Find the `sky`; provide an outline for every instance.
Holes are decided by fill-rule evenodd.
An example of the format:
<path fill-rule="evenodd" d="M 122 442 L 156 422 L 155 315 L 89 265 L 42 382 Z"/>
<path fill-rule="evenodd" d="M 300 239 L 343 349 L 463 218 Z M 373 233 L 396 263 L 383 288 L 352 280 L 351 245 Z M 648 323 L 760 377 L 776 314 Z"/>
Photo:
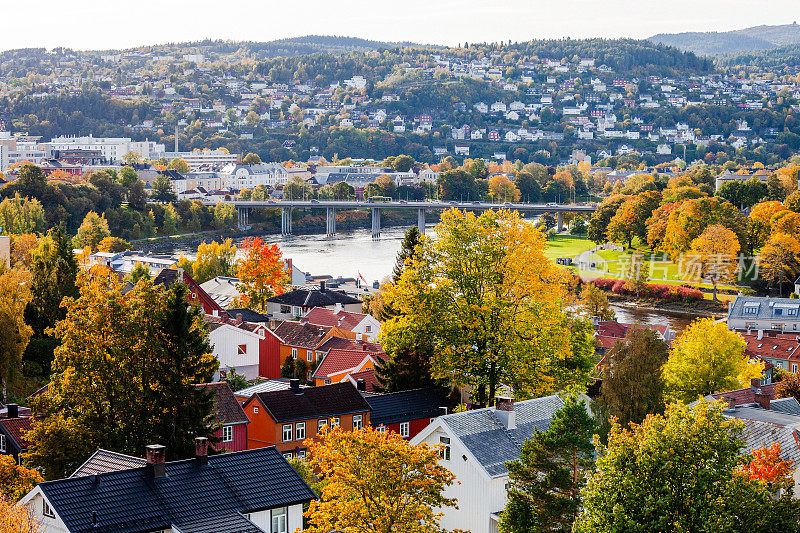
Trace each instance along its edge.
<path fill-rule="evenodd" d="M 800 19 L 800 3 L 796 0 L 388 0 L 225 0 L 140 0 L 125 3 L 112 0 L 36 0 L 34 10 L 28 2 L 7 2 L 0 12 L 5 20 L 0 36 L 0 50 L 27 47 L 67 47 L 79 50 L 119 49 L 141 45 L 212 39 L 264 41 L 312 34 L 351 36 L 384 41 L 406 41 L 427 44 L 454 45 L 465 42 L 523 41 L 538 38 L 629 37 L 644 38 L 654 34 L 690 31 L 724 31 L 764 24 L 787 24 Z"/>

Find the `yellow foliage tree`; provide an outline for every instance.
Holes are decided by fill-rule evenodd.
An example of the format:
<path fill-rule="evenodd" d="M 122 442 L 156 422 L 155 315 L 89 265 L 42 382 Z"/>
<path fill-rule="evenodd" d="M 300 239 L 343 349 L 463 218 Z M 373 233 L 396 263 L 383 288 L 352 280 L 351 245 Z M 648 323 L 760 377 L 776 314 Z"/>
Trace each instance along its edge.
<path fill-rule="evenodd" d="M 38 522 L 26 508 L 10 499 L 0 497 L 0 533 L 40 533 L 42 530 Z"/>
<path fill-rule="evenodd" d="M 737 257 L 740 250 L 739 240 L 735 233 L 721 225 L 716 224 L 707 227 L 700 236 L 692 241 L 689 256 L 689 264 L 697 268 L 684 268 L 684 272 L 690 280 L 696 276 L 713 284 L 713 300 L 717 302 L 717 289 L 718 283 L 734 282 L 738 266 Z"/>
<path fill-rule="evenodd" d="M 513 182 L 503 175 L 495 175 L 489 181 L 489 194 L 492 199 L 493 200 L 505 202 L 517 202 L 520 198 L 520 191 Z"/>
<path fill-rule="evenodd" d="M 0 455 L 0 499 L 7 497 L 15 501 L 20 499 L 33 489 L 35 485 L 44 481 L 41 475 L 36 471 L 17 464 L 13 456 L 9 455 Z"/>
<path fill-rule="evenodd" d="M 4 402 L 6 397 L 7 382 L 20 372 L 22 356 L 33 332 L 31 327 L 25 323 L 23 316 L 25 308 L 31 297 L 28 271 L 8 270 L 0 274 L 0 382 Z M 2 265 L 1 270 L 6 265 Z"/>
<path fill-rule="evenodd" d="M 745 341 L 738 333 L 728 330 L 724 323 L 717 323 L 711 318 L 697 320 L 691 324 L 680 334 L 671 348 L 669 358 L 661 369 L 667 396 L 676 401 L 690 402 L 712 393 L 732 390 L 748 386 L 752 378 L 760 377 L 763 372 L 764 363 L 752 363 L 745 354 Z"/>
<path fill-rule="evenodd" d="M 110 232 L 107 220 L 93 211 L 90 211 L 85 217 L 78 231 L 74 241 L 76 247 L 89 247 L 92 251 L 96 251 L 99 245 L 105 238 L 110 236 Z"/>
<path fill-rule="evenodd" d="M 319 440 L 309 439 L 305 443 L 309 448 L 309 463 L 326 481 L 318 500 L 312 502 L 306 514 L 309 524 L 304 533 L 326 533 L 339 530 L 344 533 L 430 533 L 444 531 L 439 525 L 443 507 L 456 506 L 456 500 L 443 496 L 444 489 L 453 483 L 455 475 L 438 463 L 439 451 L 424 444 L 412 446 L 395 432 L 380 433 L 370 427 L 350 432 L 337 427 L 323 432 Z"/>
<path fill-rule="evenodd" d="M 777 283 L 782 294 L 783 283 L 787 281 L 792 282 L 800 275 L 800 241 L 797 237 L 784 233 L 777 233 L 772 235 L 762 249 L 760 260 L 760 269 L 762 277 L 771 283 Z"/>

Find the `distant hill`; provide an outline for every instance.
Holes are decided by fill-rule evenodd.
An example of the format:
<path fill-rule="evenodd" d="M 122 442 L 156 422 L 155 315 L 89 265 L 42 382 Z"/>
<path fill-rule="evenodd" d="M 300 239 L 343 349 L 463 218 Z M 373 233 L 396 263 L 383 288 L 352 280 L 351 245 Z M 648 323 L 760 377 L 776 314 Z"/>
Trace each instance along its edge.
<path fill-rule="evenodd" d="M 689 32 L 670 34 L 658 34 L 647 39 L 652 42 L 673 46 L 682 50 L 691 51 L 701 55 L 713 56 L 722 55 L 729 55 L 767 50 L 787 45 L 800 44 L 800 25 L 795 23 L 787 25 L 769 26 L 764 25 L 726 32 Z"/>

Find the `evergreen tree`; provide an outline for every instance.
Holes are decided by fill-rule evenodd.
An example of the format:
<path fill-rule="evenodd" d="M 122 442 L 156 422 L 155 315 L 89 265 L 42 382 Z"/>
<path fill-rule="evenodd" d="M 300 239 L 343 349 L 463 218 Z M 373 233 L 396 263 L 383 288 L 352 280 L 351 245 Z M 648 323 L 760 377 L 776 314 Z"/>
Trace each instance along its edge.
<path fill-rule="evenodd" d="M 406 267 L 406 262 L 413 260 L 416 256 L 415 249 L 421 242 L 422 235 L 416 226 L 411 226 L 406 232 L 401 244 L 401 248 L 397 255 L 396 261 L 392 275 L 392 283 L 397 282 L 402 274 Z"/>
<path fill-rule="evenodd" d="M 59 342 L 46 331 L 66 316 L 66 310 L 60 306 L 64 297 L 77 297 L 78 291 L 76 283 L 78 267 L 69 236 L 58 227 L 50 231 L 40 242 L 38 247 L 32 255 L 30 270 L 31 274 L 31 299 L 24 311 L 25 322 L 34 330 L 23 357 L 25 361 L 33 362 L 45 375 L 49 373 L 54 351 Z"/>
<path fill-rule="evenodd" d="M 569 532 L 577 516 L 580 504 L 580 490 L 585 485 L 586 473 L 594 467 L 592 438 L 597 428 L 582 402 L 572 396 L 566 398 L 564 407 L 556 412 L 547 431 L 538 432 L 522 445 L 519 459 L 507 463 L 510 480 L 508 505 L 502 515 L 500 530 L 504 533 Z"/>

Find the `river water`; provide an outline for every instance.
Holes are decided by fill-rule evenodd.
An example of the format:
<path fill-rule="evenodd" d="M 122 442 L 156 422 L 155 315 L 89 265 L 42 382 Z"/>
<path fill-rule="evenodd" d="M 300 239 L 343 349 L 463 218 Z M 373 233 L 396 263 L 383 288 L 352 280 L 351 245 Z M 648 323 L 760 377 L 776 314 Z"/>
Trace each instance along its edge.
<path fill-rule="evenodd" d="M 406 228 L 394 227 L 382 230 L 380 239 L 371 239 L 371 229 L 361 229 L 338 233 L 335 238 L 328 238 L 324 235 L 300 235 L 283 237 L 273 234 L 262 237 L 269 242 L 276 242 L 286 258 L 290 258 L 299 269 L 314 275 L 330 275 L 334 277 L 357 277 L 360 273 L 370 284 L 374 281 L 381 281 L 391 274 Z M 668 324 L 673 330 L 680 331 L 692 321 L 692 317 L 660 311 L 656 312 L 621 307 L 613 305 L 618 321 L 627 323 Z M 181 253 L 192 258 L 195 250 L 180 245 L 168 251 L 176 255 Z M 431 233 L 432 228 L 428 228 L 426 232 Z"/>

